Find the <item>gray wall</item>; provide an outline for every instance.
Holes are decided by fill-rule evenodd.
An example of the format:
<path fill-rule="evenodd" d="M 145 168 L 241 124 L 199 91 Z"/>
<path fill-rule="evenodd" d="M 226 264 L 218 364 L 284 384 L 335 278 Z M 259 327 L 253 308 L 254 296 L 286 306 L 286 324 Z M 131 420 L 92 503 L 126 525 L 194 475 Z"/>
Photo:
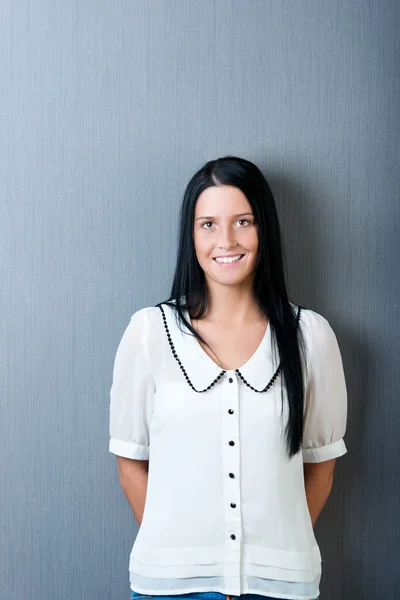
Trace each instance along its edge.
<path fill-rule="evenodd" d="M 1 276 L 1 424 L 0 597 L 5 599 L 64 600 L 121 600 L 128 597 L 128 556 L 137 528 L 118 483 L 114 457 L 108 454 L 108 397 L 115 349 L 132 312 L 167 297 L 174 265 L 178 210 L 187 180 L 205 161 L 231 152 L 255 161 L 267 175 L 276 198 L 285 238 L 291 298 L 324 314 L 335 328 L 342 351 L 349 390 L 348 455 L 338 460 L 334 490 L 315 528 L 323 556 L 322 600 L 390 600 L 400 597 L 398 428 L 399 420 L 399 104 L 399 3 L 388 0 L 265 0 L 123 0 L 49 1 L 5 0 L 1 3 L 0 70 Z"/>

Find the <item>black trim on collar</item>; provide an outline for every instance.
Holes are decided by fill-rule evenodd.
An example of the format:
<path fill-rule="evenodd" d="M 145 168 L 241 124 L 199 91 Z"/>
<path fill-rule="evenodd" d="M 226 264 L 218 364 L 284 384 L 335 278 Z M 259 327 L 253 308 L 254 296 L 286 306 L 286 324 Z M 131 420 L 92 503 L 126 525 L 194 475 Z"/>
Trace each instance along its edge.
<path fill-rule="evenodd" d="M 181 370 L 189 386 L 197 393 L 203 393 L 211 389 L 225 374 L 226 370 L 222 369 L 219 374 L 209 386 L 201 390 L 197 390 L 192 383 L 185 369 L 178 356 L 170 334 L 164 310 L 161 305 L 161 304 L 157 305 L 161 312 L 168 341 L 171 351 Z M 268 383 L 263 389 L 259 390 L 255 388 L 245 380 L 239 369 L 235 369 L 235 372 L 239 377 L 243 383 L 253 391 L 259 393 L 265 393 L 270 389 L 276 380 L 281 370 L 282 363 L 280 362 L 279 366 Z M 300 318 L 301 308 L 300 305 L 296 318 L 296 329 Z"/>

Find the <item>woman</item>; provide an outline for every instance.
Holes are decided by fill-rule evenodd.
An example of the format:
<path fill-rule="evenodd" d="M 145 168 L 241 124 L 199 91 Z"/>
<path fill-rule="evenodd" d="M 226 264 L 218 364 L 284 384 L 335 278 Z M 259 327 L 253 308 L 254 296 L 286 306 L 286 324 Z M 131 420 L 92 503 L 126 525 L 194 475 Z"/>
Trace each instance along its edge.
<path fill-rule="evenodd" d="M 342 362 L 335 334 L 324 317 L 312 310 L 302 308 L 288 301 L 283 266 L 279 223 L 272 193 L 261 171 L 249 161 L 230 156 L 209 162 L 193 176 L 185 191 L 181 213 L 177 265 L 169 301 L 135 311 L 123 335 L 115 357 L 110 410 L 110 451 L 117 455 L 120 483 L 140 527 L 130 557 L 131 598 L 177 596 L 213 600 L 246 596 L 249 600 L 271 598 L 312 600 L 320 597 L 321 557 L 312 528 L 331 491 L 336 458 L 347 452 L 343 438 L 346 426 L 347 397 Z"/>

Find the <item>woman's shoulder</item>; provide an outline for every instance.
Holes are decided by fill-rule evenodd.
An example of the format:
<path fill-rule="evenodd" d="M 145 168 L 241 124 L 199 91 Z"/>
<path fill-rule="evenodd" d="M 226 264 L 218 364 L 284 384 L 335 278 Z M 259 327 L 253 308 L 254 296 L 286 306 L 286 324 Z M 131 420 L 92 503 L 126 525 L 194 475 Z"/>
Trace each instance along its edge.
<path fill-rule="evenodd" d="M 135 322 L 138 324 L 152 323 L 156 320 L 159 321 L 160 310 L 158 306 L 145 306 L 134 311 L 131 316 L 131 321 Z"/>
<path fill-rule="evenodd" d="M 304 326 L 308 328 L 323 328 L 330 327 L 329 321 L 323 315 L 312 309 L 307 307 L 300 306 L 301 310 L 300 317 L 300 323 Z M 295 309 L 296 313 L 298 312 L 299 305 L 291 302 L 291 306 Z"/>
<path fill-rule="evenodd" d="M 145 306 L 136 310 L 131 317 L 131 322 L 137 325 L 138 328 L 143 328 L 152 333 L 158 333 L 164 330 L 165 327 L 164 322 L 165 317 L 169 327 L 174 322 L 173 315 L 176 319 L 176 313 L 172 306 L 164 302 L 157 305 L 153 305 Z"/>
<path fill-rule="evenodd" d="M 323 349 L 338 345 L 336 335 L 328 319 L 318 312 L 310 308 L 301 307 L 300 321 L 300 325 L 307 347 L 317 353 Z M 293 305 L 297 311 L 298 305 Z"/>

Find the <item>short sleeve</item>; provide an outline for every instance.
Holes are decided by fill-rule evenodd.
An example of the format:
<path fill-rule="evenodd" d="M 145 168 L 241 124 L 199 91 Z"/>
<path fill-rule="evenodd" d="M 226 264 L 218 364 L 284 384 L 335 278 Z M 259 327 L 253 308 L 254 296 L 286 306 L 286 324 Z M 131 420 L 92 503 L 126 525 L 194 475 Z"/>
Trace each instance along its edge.
<path fill-rule="evenodd" d="M 317 463 L 336 458 L 345 454 L 347 449 L 343 438 L 346 430 L 347 414 L 347 393 L 342 360 L 336 336 L 327 320 L 316 312 L 312 311 L 310 322 L 306 325 L 308 342 L 308 373 L 305 404 L 302 448 L 303 462 L 310 463 Z"/>
<path fill-rule="evenodd" d="M 109 451 L 117 455 L 132 459 L 149 460 L 149 430 L 153 407 L 153 400 L 155 388 L 148 352 L 148 319 L 146 309 L 141 309 L 132 316 L 117 349 L 114 362 L 112 383 L 110 393 L 110 419 L 109 430 L 110 434 Z"/>

